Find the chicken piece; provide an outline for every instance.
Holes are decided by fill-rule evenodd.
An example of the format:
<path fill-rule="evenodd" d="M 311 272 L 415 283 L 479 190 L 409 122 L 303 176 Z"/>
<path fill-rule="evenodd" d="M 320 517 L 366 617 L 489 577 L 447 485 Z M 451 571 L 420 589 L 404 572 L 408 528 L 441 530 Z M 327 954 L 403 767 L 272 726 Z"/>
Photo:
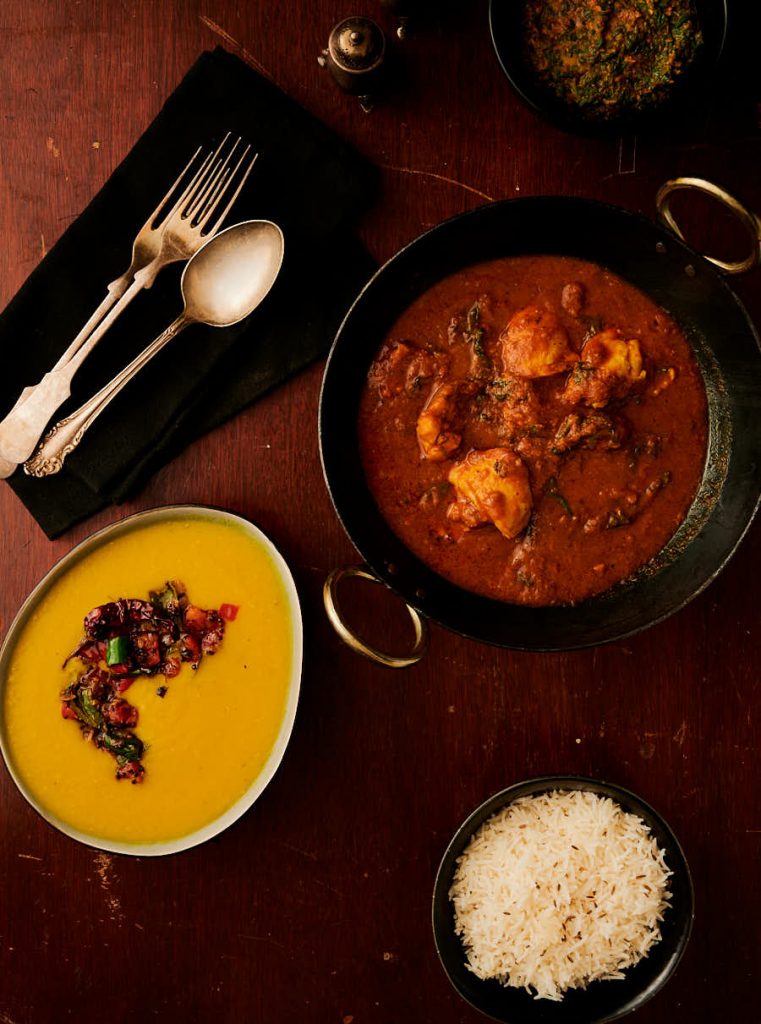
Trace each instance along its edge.
<path fill-rule="evenodd" d="M 462 439 L 462 402 L 478 390 L 478 385 L 471 381 L 454 380 L 444 382 L 434 389 L 419 416 L 416 428 L 422 457 L 434 462 L 443 461 L 451 456 L 460 446 Z"/>
<path fill-rule="evenodd" d="M 420 393 L 425 385 L 435 378 L 442 376 L 448 365 L 448 357 L 443 353 L 420 348 L 407 341 L 389 343 L 384 347 L 368 373 L 368 385 L 376 389 L 382 401 L 404 392 L 411 396 Z"/>
<path fill-rule="evenodd" d="M 532 384 L 527 380 L 515 377 L 501 377 L 490 382 L 486 388 L 486 395 L 495 405 L 498 417 L 502 425 L 504 435 L 509 438 L 517 436 L 528 428 L 538 423 L 540 419 L 540 407 Z"/>
<path fill-rule="evenodd" d="M 576 319 L 581 316 L 586 300 L 586 290 L 583 284 L 576 282 L 570 282 L 563 286 L 561 293 L 561 304 L 564 310 Z"/>
<path fill-rule="evenodd" d="M 385 399 L 397 394 L 403 389 L 407 367 L 411 358 L 413 350 L 412 346 L 406 342 L 397 342 L 385 345 L 372 365 L 368 374 L 368 383 L 370 387 L 376 389 L 381 399 Z"/>
<path fill-rule="evenodd" d="M 584 344 L 581 354 L 581 361 L 575 366 L 566 383 L 563 393 L 564 400 L 570 404 L 582 404 L 598 409 L 604 407 L 610 400 L 623 398 L 646 377 L 639 342 L 635 339 L 626 340 L 617 328 L 608 328 L 594 335 Z"/>
<path fill-rule="evenodd" d="M 528 472 L 522 460 L 508 448 L 494 448 L 483 451 L 471 450 L 464 460 L 453 466 L 448 475 L 449 482 L 454 486 L 457 498 L 447 511 L 448 518 L 470 528 L 491 522 L 507 539 L 517 537 L 527 526 L 532 511 L 532 498 Z"/>
<path fill-rule="evenodd" d="M 449 367 L 449 360 L 444 352 L 435 352 L 425 349 L 416 349 L 410 360 L 405 377 L 404 389 L 408 396 L 413 396 L 422 392 L 423 388 L 433 380 L 441 378 Z"/>
<path fill-rule="evenodd" d="M 512 375 L 525 378 L 547 377 L 563 372 L 578 361 L 578 356 L 571 347 L 567 333 L 553 312 L 530 304 L 515 313 L 500 336 L 502 359 L 505 370 Z"/>
<path fill-rule="evenodd" d="M 627 435 L 627 423 L 619 417 L 611 417 L 601 412 L 593 411 L 587 414 L 573 412 L 565 417 L 557 428 L 551 448 L 552 454 L 562 454 L 576 447 L 592 450 L 606 451 L 620 449 Z"/>

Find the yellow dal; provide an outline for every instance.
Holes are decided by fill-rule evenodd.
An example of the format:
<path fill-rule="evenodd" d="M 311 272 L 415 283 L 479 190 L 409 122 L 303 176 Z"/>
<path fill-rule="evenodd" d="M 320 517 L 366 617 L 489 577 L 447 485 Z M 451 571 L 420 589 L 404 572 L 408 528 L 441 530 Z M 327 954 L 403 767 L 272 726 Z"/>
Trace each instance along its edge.
<path fill-rule="evenodd" d="M 266 547 L 235 524 L 187 518 L 138 527 L 86 556 L 53 585 L 21 633 L 11 660 L 4 696 L 6 746 L 15 771 L 38 803 L 56 818 L 93 837 L 128 842 L 152 842 L 183 837 L 213 821 L 241 797 L 263 768 L 278 735 L 285 711 L 292 666 L 293 625 L 285 587 Z M 123 597 L 147 598 L 149 592 L 173 577 L 184 581 L 192 604 L 215 609 L 225 602 L 241 606 L 234 622 L 228 623 L 219 652 L 203 658 L 196 672 L 185 663 L 176 678 L 138 677 L 124 696 L 140 710 L 135 732 L 146 744 L 144 783 L 136 785 L 115 779 L 116 760 L 84 740 L 76 723 L 61 718 L 59 691 L 83 669 L 79 661 L 60 667 L 83 635 L 82 618 L 92 607 Z M 163 700 L 156 695 L 156 688 L 165 682 L 169 689 Z"/>

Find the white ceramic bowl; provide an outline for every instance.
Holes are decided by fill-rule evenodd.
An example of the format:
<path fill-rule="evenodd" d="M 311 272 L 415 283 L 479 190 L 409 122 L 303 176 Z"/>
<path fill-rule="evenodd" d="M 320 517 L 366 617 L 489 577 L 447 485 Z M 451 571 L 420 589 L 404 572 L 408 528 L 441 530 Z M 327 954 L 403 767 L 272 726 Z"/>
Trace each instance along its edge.
<path fill-rule="evenodd" d="M 160 856 L 182 851 L 207 841 L 225 830 L 250 808 L 272 779 L 284 755 L 293 727 L 299 696 L 303 651 L 303 630 L 300 605 L 293 578 L 285 561 L 270 539 L 256 525 L 233 513 L 201 505 L 175 505 L 152 509 L 129 516 L 89 536 L 60 560 L 33 589 L 17 613 L 0 650 L 0 708 L 3 700 L 8 667 L 16 643 L 24 626 L 54 584 L 75 564 L 103 545 L 137 528 L 165 520 L 199 519 L 234 523 L 258 541 L 268 551 L 286 592 L 292 625 L 292 665 L 284 714 L 275 742 L 263 767 L 244 794 L 221 815 L 192 833 L 171 840 L 143 843 L 102 839 L 74 828 L 41 805 L 25 785 L 14 767 L 7 740 L 4 721 L 0 721 L 0 746 L 6 766 L 18 789 L 28 802 L 43 818 L 60 831 L 79 842 L 105 851 L 142 856 Z"/>

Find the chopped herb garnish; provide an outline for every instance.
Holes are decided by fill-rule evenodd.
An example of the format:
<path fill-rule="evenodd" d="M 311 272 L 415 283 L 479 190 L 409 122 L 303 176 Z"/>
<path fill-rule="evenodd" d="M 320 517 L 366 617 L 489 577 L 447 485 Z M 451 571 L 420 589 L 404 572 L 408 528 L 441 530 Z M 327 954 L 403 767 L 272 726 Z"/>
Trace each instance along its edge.
<path fill-rule="evenodd" d="M 603 331 L 604 327 L 604 322 L 601 316 L 588 316 L 584 318 L 586 325 L 586 329 L 582 339 L 582 344 Z"/>
<path fill-rule="evenodd" d="M 487 389 L 492 397 L 499 402 L 503 402 L 509 397 L 513 387 L 513 382 L 501 378 L 497 378 L 489 383 Z"/>
<path fill-rule="evenodd" d="M 560 504 L 566 514 L 572 517 L 573 513 L 568 501 L 558 489 L 558 483 L 556 477 L 549 477 L 544 486 L 544 494 L 556 501 Z"/>
<path fill-rule="evenodd" d="M 431 511 L 450 495 L 453 486 L 448 481 L 444 480 L 436 483 L 426 489 L 420 497 L 418 503 L 419 507 L 424 511 Z"/>
<path fill-rule="evenodd" d="M 638 441 L 631 450 L 628 464 L 630 469 L 635 469 L 639 459 L 643 456 L 647 456 L 653 458 L 657 458 L 661 453 L 663 440 L 661 436 L 656 434 L 647 434 Z"/>
<path fill-rule="evenodd" d="M 612 529 L 627 525 L 632 521 L 621 509 L 617 508 L 609 512 L 606 524 L 606 529 Z"/>
<path fill-rule="evenodd" d="M 580 361 L 575 363 L 571 374 L 571 380 L 576 384 L 583 386 L 586 384 L 586 376 L 595 372 L 595 368 L 589 364 Z"/>
<path fill-rule="evenodd" d="M 526 573 L 522 568 L 516 571 L 516 579 L 521 585 L 527 588 L 533 588 L 536 584 L 535 578 Z"/>
<path fill-rule="evenodd" d="M 661 477 L 651 482 L 645 490 L 645 494 L 649 497 L 653 496 L 664 487 L 670 483 L 671 479 L 671 475 L 670 471 L 666 471 L 661 476 Z"/>
<path fill-rule="evenodd" d="M 478 328 L 470 334 L 469 339 L 473 346 L 475 354 L 481 358 L 484 358 L 486 354 L 483 345 L 483 340 L 485 332 L 483 328 Z"/>
<path fill-rule="evenodd" d="M 98 707 L 95 703 L 91 692 L 84 686 L 77 694 L 73 702 L 75 710 L 83 723 L 90 729 L 99 729 L 103 722 L 102 716 Z"/>
<path fill-rule="evenodd" d="M 485 330 L 481 324 L 481 309 L 477 300 L 470 308 L 466 315 L 466 325 L 463 334 L 465 342 L 471 345 L 476 356 L 480 359 L 490 364 L 489 360 L 484 347 Z"/>

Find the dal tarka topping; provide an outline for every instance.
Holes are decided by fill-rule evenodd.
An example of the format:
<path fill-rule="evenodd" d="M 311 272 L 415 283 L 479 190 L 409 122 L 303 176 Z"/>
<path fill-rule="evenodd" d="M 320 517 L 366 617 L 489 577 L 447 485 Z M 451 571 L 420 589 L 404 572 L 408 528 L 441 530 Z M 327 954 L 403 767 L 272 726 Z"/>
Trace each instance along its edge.
<path fill-rule="evenodd" d="M 163 675 L 167 679 L 177 676 L 184 662 L 197 669 L 203 656 L 214 654 L 224 639 L 225 618 L 231 621 L 237 613 L 237 606 L 222 604 L 220 611 L 203 609 L 190 603 L 184 585 L 177 580 L 167 582 L 162 590 L 149 592 L 149 600 L 121 599 L 93 608 L 84 618 L 84 638 L 66 660 L 64 667 L 74 658 L 86 667 L 62 692 L 61 716 L 79 723 L 85 739 L 114 756 L 117 763 L 116 778 L 138 783 L 143 780 L 145 769 L 141 762 L 145 749 L 143 742 L 130 730 L 138 724 L 138 710 L 122 696 L 137 676 Z M 156 693 L 162 698 L 167 692 L 167 686 L 159 686 Z"/>

